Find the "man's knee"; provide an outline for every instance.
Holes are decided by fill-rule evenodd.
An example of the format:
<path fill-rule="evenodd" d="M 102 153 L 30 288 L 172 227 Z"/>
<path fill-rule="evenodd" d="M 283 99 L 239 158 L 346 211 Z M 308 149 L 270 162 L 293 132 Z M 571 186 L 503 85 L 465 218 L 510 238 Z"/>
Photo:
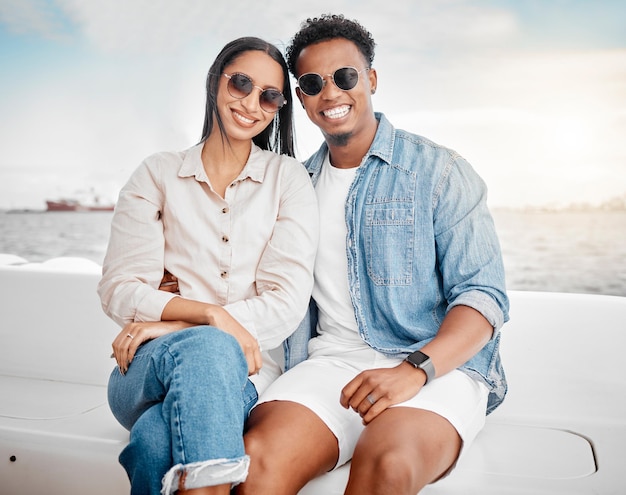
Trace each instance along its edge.
<path fill-rule="evenodd" d="M 351 475 L 370 479 L 369 483 L 390 488 L 389 493 L 406 493 L 409 488 L 420 484 L 420 462 L 416 459 L 409 458 L 405 449 L 388 449 L 377 451 L 363 447 L 356 449 L 352 460 Z"/>
<path fill-rule="evenodd" d="M 255 430 L 247 432 L 244 436 L 244 442 L 246 454 L 250 456 L 251 460 L 255 461 L 262 458 L 261 454 L 263 451 L 263 447 L 265 443 L 260 437 Z"/>
<path fill-rule="evenodd" d="M 254 476 L 263 476 L 263 473 L 279 467 L 273 465 L 278 463 L 279 459 L 278 452 L 275 452 L 276 442 L 268 428 L 265 428 L 263 424 L 258 427 L 253 427 L 248 429 L 244 436 L 244 442 L 246 454 L 250 456 L 250 469 Z M 278 431 L 274 433 L 277 435 Z"/>

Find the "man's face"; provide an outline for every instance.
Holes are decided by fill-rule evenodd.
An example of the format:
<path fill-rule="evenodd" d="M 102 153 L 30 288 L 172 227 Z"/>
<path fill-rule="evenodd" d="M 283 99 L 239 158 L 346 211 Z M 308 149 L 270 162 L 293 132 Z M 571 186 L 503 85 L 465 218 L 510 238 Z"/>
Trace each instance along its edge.
<path fill-rule="evenodd" d="M 315 96 L 306 95 L 300 88 L 296 88 L 296 92 L 305 109 L 310 120 L 319 127 L 330 145 L 345 145 L 362 130 L 370 128 L 375 119 L 372 106 L 371 95 L 376 86 L 376 73 L 374 69 L 369 70 L 365 60 L 355 44 L 343 38 L 339 38 L 307 46 L 300 54 L 296 66 L 298 76 L 309 73 L 317 73 L 326 81 L 321 91 Z M 357 84 L 351 90 L 342 90 L 334 83 L 331 75 L 342 67 L 355 67 L 359 72 Z"/>

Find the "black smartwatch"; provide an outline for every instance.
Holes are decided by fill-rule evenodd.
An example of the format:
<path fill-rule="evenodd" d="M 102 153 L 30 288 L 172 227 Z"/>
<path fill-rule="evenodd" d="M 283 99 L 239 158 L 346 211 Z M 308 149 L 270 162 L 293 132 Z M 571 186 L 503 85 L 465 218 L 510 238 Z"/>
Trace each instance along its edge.
<path fill-rule="evenodd" d="M 422 369 L 426 375 L 426 380 L 425 385 L 430 381 L 435 378 L 435 369 L 433 364 L 429 356 L 418 350 L 407 356 L 405 360 L 416 368 Z"/>

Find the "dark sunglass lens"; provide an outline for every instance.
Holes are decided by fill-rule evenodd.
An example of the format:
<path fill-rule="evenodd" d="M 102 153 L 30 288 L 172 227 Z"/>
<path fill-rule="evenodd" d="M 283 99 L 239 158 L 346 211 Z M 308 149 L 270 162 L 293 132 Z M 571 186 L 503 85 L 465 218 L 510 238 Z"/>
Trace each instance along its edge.
<path fill-rule="evenodd" d="M 252 92 L 253 86 L 252 82 L 246 75 L 242 74 L 233 74 L 229 82 L 230 91 L 232 96 L 236 98 L 244 98 Z"/>
<path fill-rule="evenodd" d="M 281 108 L 286 103 L 286 99 L 279 91 L 275 90 L 266 90 L 261 93 L 260 98 L 260 104 L 263 109 L 269 112 L 275 112 Z"/>
<path fill-rule="evenodd" d="M 320 93 L 323 87 L 323 81 L 322 77 L 318 74 L 306 74 L 299 77 L 298 84 L 302 91 L 307 95 L 312 96 L 316 95 Z"/>
<path fill-rule="evenodd" d="M 345 67 L 337 70 L 334 74 L 333 78 L 335 83 L 340 89 L 345 90 L 350 90 L 354 88 L 358 82 L 359 75 L 357 70 L 353 68 L 349 67 Z"/>

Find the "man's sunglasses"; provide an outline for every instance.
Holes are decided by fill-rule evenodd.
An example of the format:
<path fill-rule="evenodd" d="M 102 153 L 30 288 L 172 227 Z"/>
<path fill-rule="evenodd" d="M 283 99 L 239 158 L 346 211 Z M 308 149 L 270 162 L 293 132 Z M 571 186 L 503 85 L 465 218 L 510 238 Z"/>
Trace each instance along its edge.
<path fill-rule="evenodd" d="M 353 89 L 357 84 L 359 80 L 359 73 L 370 69 L 366 68 L 360 71 L 353 67 L 343 67 L 338 69 L 332 74 L 327 74 L 338 88 L 345 91 Z M 307 73 L 300 76 L 297 80 L 298 86 L 303 93 L 308 96 L 314 96 L 319 94 L 325 85 L 326 81 L 323 76 L 317 73 Z"/>
<path fill-rule="evenodd" d="M 264 89 L 258 86 L 255 86 L 251 78 L 245 74 L 241 73 L 228 74 L 222 73 L 228 80 L 227 88 L 229 93 L 233 98 L 242 99 L 250 95 L 254 88 L 260 89 L 259 102 L 261 109 L 269 113 L 274 113 L 281 109 L 287 102 L 283 94 L 276 89 Z"/>

